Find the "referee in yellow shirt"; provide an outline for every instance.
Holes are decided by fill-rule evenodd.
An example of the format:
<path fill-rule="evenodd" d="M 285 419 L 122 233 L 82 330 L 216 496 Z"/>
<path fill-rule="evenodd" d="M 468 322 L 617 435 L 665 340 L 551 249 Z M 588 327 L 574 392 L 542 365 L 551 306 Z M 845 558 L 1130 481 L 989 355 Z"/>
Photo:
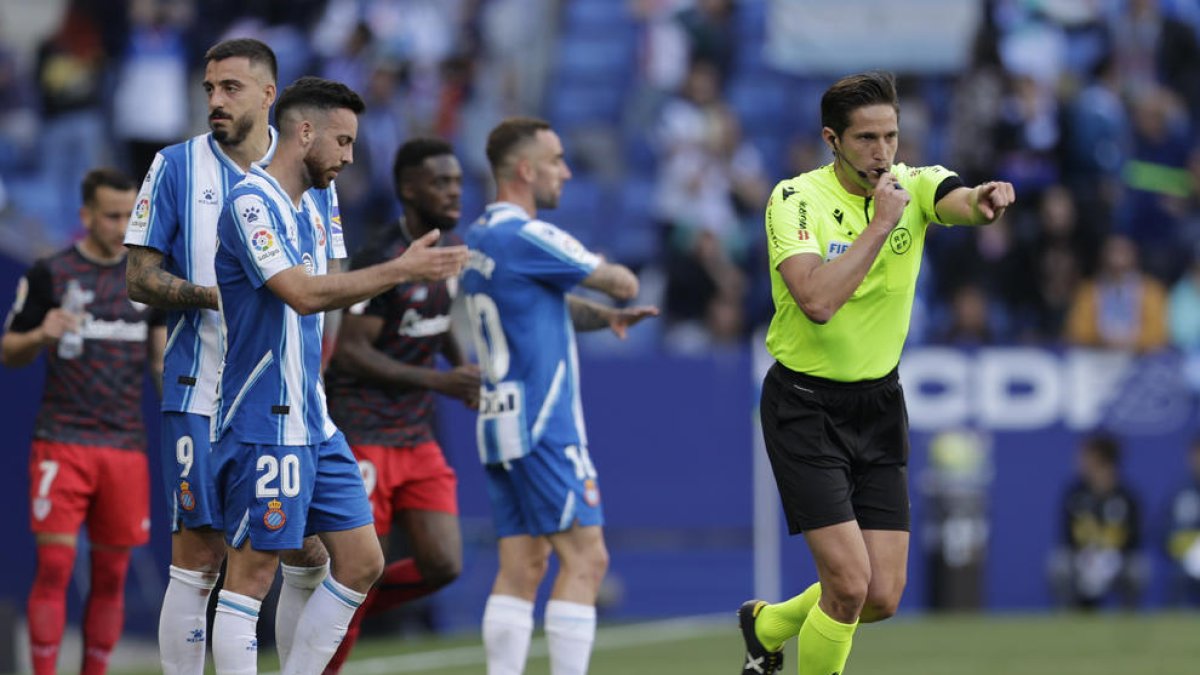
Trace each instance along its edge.
<path fill-rule="evenodd" d="M 940 166 L 912 167 L 893 163 L 898 145 L 898 101 L 892 74 L 872 72 L 843 77 L 824 93 L 821 104 L 822 138 L 833 154 L 832 163 L 779 183 L 771 194 L 765 215 L 775 313 L 765 341 L 776 362 L 764 380 L 760 410 L 764 437 L 791 534 L 803 533 L 817 565 L 818 581 L 798 596 L 776 604 L 751 599 L 737 611 L 747 651 L 741 673 L 762 675 L 781 670 L 783 643 L 798 634 L 799 675 L 841 675 L 857 624 L 882 620 L 894 615 L 905 585 L 910 522 L 907 480 L 908 437 L 907 412 L 896 368 L 907 332 L 928 223 L 984 224 L 994 222 L 1015 199 L 1011 183 L 991 182 L 967 189 L 957 174 Z"/>

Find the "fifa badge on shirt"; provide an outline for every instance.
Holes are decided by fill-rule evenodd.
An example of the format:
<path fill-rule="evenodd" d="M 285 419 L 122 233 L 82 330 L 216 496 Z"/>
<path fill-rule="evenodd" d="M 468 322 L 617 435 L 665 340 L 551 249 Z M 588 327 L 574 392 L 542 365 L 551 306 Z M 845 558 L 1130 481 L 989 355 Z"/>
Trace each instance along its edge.
<path fill-rule="evenodd" d="M 195 509 L 196 504 L 195 495 L 190 489 L 190 484 L 186 481 L 181 481 L 178 500 L 181 508 L 189 512 Z"/>
<path fill-rule="evenodd" d="M 286 522 L 286 516 L 282 509 L 282 502 L 277 499 L 272 499 L 268 504 L 268 508 L 263 517 L 264 524 L 267 529 L 273 531 L 278 530 L 284 526 Z"/>
<path fill-rule="evenodd" d="M 594 479 L 586 479 L 584 486 L 584 495 L 586 503 L 590 506 L 594 507 L 598 505 L 600 501 L 600 494 L 595 482 Z"/>

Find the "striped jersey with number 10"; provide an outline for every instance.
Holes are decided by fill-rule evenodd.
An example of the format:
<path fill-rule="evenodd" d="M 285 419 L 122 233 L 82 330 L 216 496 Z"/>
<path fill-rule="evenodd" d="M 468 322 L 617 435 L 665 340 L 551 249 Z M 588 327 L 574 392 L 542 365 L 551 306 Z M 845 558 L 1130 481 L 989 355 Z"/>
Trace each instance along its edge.
<path fill-rule="evenodd" d="M 566 294 L 600 265 L 599 257 L 585 249 L 575 238 L 550 223 L 534 219 L 513 203 L 494 203 L 464 235 L 471 254 L 461 281 L 483 377 L 476 436 L 482 462 L 491 465 L 521 458 L 540 445 L 561 448 L 571 445 L 587 446 L 580 394 L 577 349 Z"/>

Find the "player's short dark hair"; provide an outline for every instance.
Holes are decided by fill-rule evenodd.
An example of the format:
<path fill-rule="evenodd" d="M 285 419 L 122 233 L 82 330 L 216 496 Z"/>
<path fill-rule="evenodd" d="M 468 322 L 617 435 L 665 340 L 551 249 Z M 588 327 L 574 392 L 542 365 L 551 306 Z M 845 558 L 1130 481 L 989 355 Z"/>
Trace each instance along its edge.
<path fill-rule="evenodd" d="M 828 127 L 840 136 L 850 124 L 850 116 L 856 110 L 862 107 L 883 104 L 891 105 L 899 115 L 899 106 L 894 75 L 883 71 L 872 71 L 843 77 L 832 85 L 824 94 L 821 101 L 821 122 L 823 127 Z"/>
<path fill-rule="evenodd" d="M 205 63 L 237 57 L 247 58 L 251 64 L 258 64 L 267 66 L 273 83 L 277 80 L 278 74 L 277 60 L 274 52 L 268 45 L 256 39 L 250 38 L 234 38 L 222 41 L 211 47 L 205 54 Z"/>
<path fill-rule="evenodd" d="M 510 157 L 514 150 L 535 137 L 538 131 L 549 130 L 553 127 L 545 120 L 529 117 L 513 117 L 504 120 L 489 133 L 486 146 L 486 154 L 494 173 L 498 171 Z"/>
<path fill-rule="evenodd" d="M 1084 442 L 1084 448 L 1107 465 L 1115 467 L 1120 462 L 1121 447 L 1120 442 L 1114 437 L 1106 433 L 1097 433 L 1086 438 Z"/>
<path fill-rule="evenodd" d="M 88 205 L 93 204 L 99 187 L 107 187 L 119 191 L 128 191 L 136 189 L 136 183 L 126 174 L 118 169 L 110 167 L 101 167 L 90 170 L 81 181 L 81 193 L 83 204 Z"/>
<path fill-rule="evenodd" d="M 343 83 L 318 77 L 306 76 L 298 79 L 283 90 L 275 106 L 276 120 L 282 120 L 292 110 L 304 108 L 313 108 L 323 111 L 345 108 L 358 115 L 365 111 L 365 104 L 359 95 Z M 289 133 L 283 124 L 279 124 L 281 133 Z"/>
<path fill-rule="evenodd" d="M 443 139 L 431 137 L 417 137 L 406 142 L 397 150 L 393 165 L 393 185 L 398 198 L 402 200 L 400 186 L 404 171 L 408 169 L 420 167 L 425 160 L 431 157 L 454 154 L 452 145 Z"/>

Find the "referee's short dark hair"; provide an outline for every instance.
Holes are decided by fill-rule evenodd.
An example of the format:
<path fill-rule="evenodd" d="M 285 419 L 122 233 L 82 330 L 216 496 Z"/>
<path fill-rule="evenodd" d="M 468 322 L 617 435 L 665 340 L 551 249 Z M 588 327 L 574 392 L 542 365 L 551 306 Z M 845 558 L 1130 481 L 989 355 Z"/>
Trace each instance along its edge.
<path fill-rule="evenodd" d="M 305 108 L 311 108 L 327 112 L 336 109 L 345 108 L 357 115 L 365 111 L 365 104 L 359 95 L 343 83 L 317 77 L 308 76 L 300 78 L 284 89 L 276 104 L 275 111 L 277 121 L 281 121 L 294 110 Z M 291 133 L 287 129 L 289 125 L 278 124 L 281 133 Z"/>
<path fill-rule="evenodd" d="M 486 154 L 494 174 L 498 173 L 505 165 L 515 150 L 534 138 L 539 131 L 552 129 L 551 125 L 543 119 L 529 117 L 513 117 L 504 120 L 489 133 L 486 146 Z"/>
<path fill-rule="evenodd" d="M 888 72 L 878 71 L 872 71 L 843 77 L 832 85 L 824 94 L 821 101 L 821 122 L 823 127 L 828 127 L 840 136 L 850 124 L 850 115 L 859 108 L 878 104 L 891 105 L 899 115 L 899 106 L 894 75 Z"/>
<path fill-rule="evenodd" d="M 393 186 L 399 200 L 404 201 L 400 188 L 404 172 L 408 169 L 420 167 L 425 160 L 431 157 L 454 154 L 453 148 L 450 143 L 440 138 L 428 137 L 417 137 L 405 142 L 396 152 L 393 165 Z"/>
<path fill-rule="evenodd" d="M 91 170 L 86 174 L 81 183 L 81 193 L 83 205 L 93 205 L 97 191 L 101 187 L 107 187 L 119 191 L 128 191 L 133 190 L 137 187 L 133 179 L 123 172 L 115 168 L 109 167 L 99 167 Z"/>
<path fill-rule="evenodd" d="M 1114 467 L 1118 465 L 1120 460 L 1121 448 L 1120 443 L 1116 438 L 1109 434 L 1105 433 L 1096 433 L 1086 438 L 1084 442 L 1084 447 L 1096 457 L 1106 464 Z"/>
<path fill-rule="evenodd" d="M 237 57 L 247 58 L 251 64 L 265 65 L 270 72 L 272 84 L 276 81 L 278 76 L 277 59 L 272 49 L 264 43 L 256 39 L 250 38 L 234 38 L 219 42 L 208 50 L 205 55 L 205 63 Z"/>

